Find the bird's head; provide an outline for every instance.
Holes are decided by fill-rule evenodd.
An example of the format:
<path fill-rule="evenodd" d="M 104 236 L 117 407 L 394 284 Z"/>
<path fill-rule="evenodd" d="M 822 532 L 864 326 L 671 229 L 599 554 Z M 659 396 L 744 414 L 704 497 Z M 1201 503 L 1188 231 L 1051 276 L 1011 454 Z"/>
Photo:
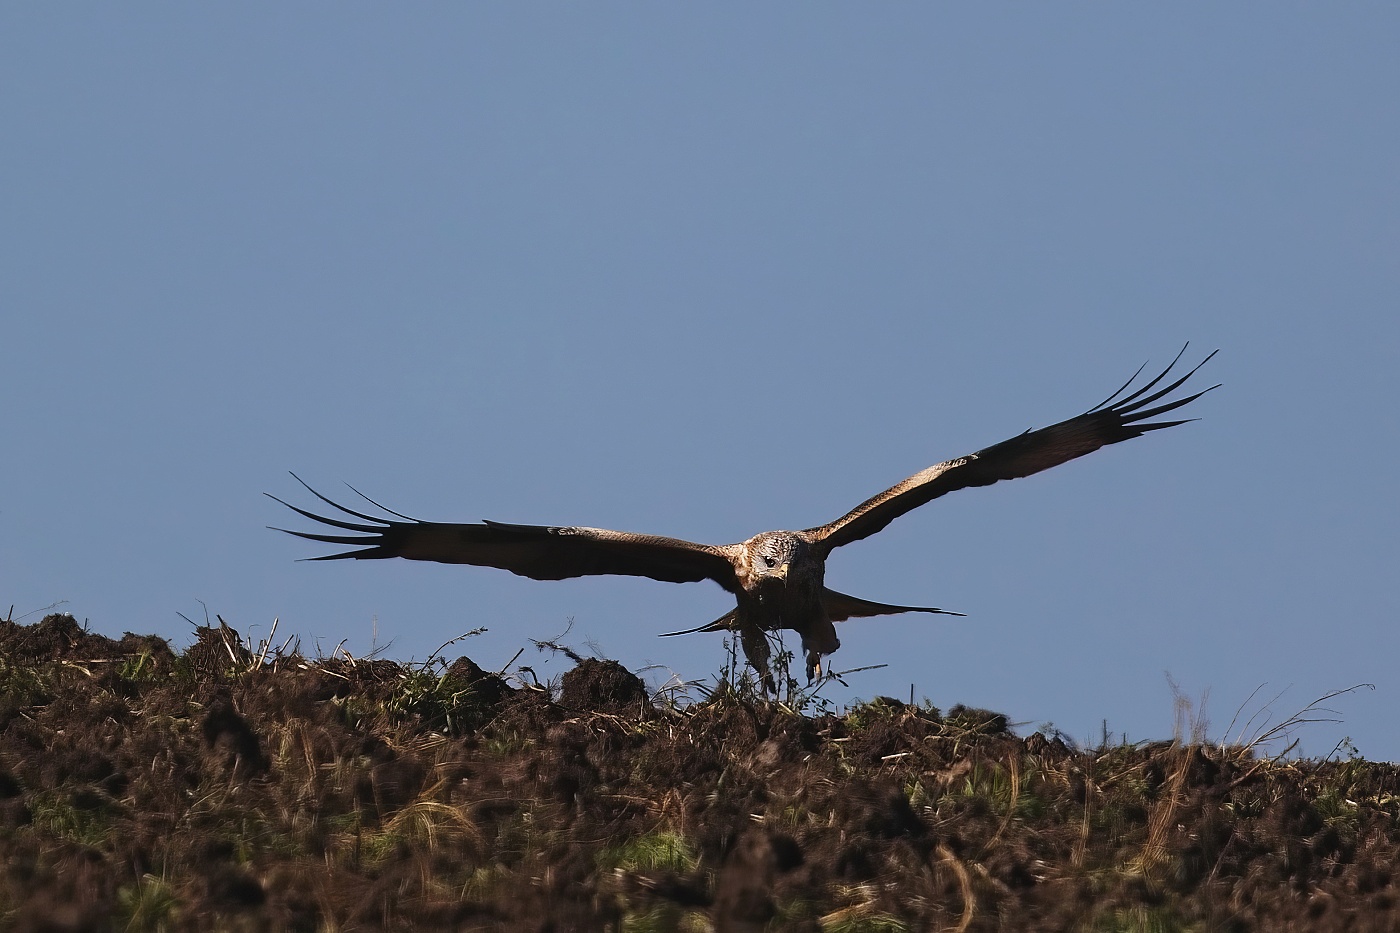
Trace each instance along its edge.
<path fill-rule="evenodd" d="M 798 536 L 787 532 L 768 532 L 751 539 L 749 548 L 750 572 L 754 581 L 767 586 L 778 584 L 786 585 L 790 578 L 802 575 L 809 561 L 809 545 Z"/>

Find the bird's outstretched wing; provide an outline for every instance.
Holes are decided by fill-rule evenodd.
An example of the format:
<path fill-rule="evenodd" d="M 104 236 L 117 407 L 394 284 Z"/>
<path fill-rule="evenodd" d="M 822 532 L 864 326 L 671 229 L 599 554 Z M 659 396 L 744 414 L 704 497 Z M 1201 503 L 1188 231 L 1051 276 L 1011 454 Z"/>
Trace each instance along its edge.
<path fill-rule="evenodd" d="M 394 518 L 383 518 L 352 510 L 325 497 L 294 475 L 316 498 L 360 522 L 320 515 L 268 495 L 304 517 L 354 534 L 333 534 L 275 529 L 307 539 L 334 544 L 359 546 L 359 549 L 316 557 L 311 560 L 400 558 L 495 567 L 537 580 L 554 580 L 591 575 L 615 574 L 646 577 L 667 582 L 698 582 L 710 578 L 731 592 L 739 589 L 734 562 L 739 547 L 703 545 L 677 539 L 583 527 L 553 527 L 490 522 L 462 524 L 427 522 L 405 516 L 364 498 Z"/>
<path fill-rule="evenodd" d="M 1144 423 L 1148 419 L 1178 409 L 1218 386 L 1177 399 L 1155 404 L 1183 385 L 1215 352 L 1178 379 L 1157 390 L 1185 351 L 1185 346 L 1166 370 L 1144 385 L 1128 393 L 1142 368 L 1107 400 L 1079 416 L 1042 429 L 1027 432 L 964 457 L 937 464 L 872 497 L 837 520 L 802 533 L 824 551 L 868 537 L 886 527 L 894 519 L 942 495 L 962 488 L 989 485 L 998 481 L 1031 475 L 1093 452 L 1104 446 L 1137 437 L 1147 432 L 1186 423 L 1189 419 Z"/>

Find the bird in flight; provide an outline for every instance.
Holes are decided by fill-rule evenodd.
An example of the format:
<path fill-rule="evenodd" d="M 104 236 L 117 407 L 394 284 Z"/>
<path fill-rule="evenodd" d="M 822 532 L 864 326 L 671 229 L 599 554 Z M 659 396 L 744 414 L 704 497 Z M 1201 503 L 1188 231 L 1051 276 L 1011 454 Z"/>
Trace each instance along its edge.
<path fill-rule="evenodd" d="M 350 534 L 278 530 L 319 542 L 359 548 L 310 559 L 315 560 L 393 558 L 495 567 L 537 580 L 554 580 L 604 574 L 639 576 L 667 582 L 714 581 L 735 596 L 736 607 L 712 623 L 670 635 L 707 631 L 737 632 L 747 659 L 773 693 L 767 633 L 787 628 L 800 635 L 809 683 L 820 671 L 821 659 L 841 647 L 833 624 L 847 619 L 910 612 L 963 615 L 938 608 L 889 605 L 846 595 L 824 586 L 825 563 L 834 548 L 872 536 L 898 517 L 947 493 L 1038 473 L 1110 445 L 1195 419 L 1152 421 L 1147 420 L 1181 408 L 1217 386 L 1169 399 L 1215 352 L 1174 381 L 1165 381 L 1185 351 L 1185 346 L 1164 371 L 1138 388 L 1131 388 L 1146 365 L 1102 403 L 1077 416 L 1038 430 L 1031 430 L 971 454 L 938 463 L 873 496 L 832 522 L 800 531 L 767 531 L 736 544 L 708 545 L 673 538 L 585 527 L 521 525 L 496 522 L 446 523 L 423 521 L 395 512 L 354 491 L 389 517 L 370 515 L 336 503 L 293 476 L 321 501 L 356 521 L 321 515 L 268 495 L 304 517 Z"/>

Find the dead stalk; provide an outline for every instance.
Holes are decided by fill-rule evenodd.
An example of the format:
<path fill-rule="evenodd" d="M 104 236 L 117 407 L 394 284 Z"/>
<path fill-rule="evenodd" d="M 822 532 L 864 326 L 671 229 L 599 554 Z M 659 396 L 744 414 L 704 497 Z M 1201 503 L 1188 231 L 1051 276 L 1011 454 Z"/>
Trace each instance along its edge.
<path fill-rule="evenodd" d="M 993 836 L 986 844 L 982 850 L 984 854 L 991 851 L 1004 835 L 1016 811 L 1019 800 L 1021 782 L 1020 778 L 1019 757 L 1014 750 L 1008 757 L 1009 797 L 1005 814 L 997 830 Z"/>
<path fill-rule="evenodd" d="M 1146 874 L 1167 855 L 1165 842 L 1181 803 L 1181 794 L 1189 768 L 1194 746 L 1178 744 L 1177 751 L 1179 758 L 1178 765 L 1168 780 L 1163 800 L 1154 808 L 1149 821 L 1148 837 L 1135 865 Z"/>
<path fill-rule="evenodd" d="M 1322 706 L 1326 702 L 1337 697 L 1356 691 L 1364 687 L 1375 691 L 1374 683 L 1359 683 L 1349 687 L 1333 691 L 1314 700 L 1286 720 L 1273 727 L 1254 736 L 1250 741 L 1243 745 L 1241 751 L 1248 754 L 1261 745 L 1281 737 L 1287 737 L 1295 729 L 1301 725 L 1320 722 L 1333 723 L 1340 722 L 1338 711 Z M 1327 716 L 1316 715 L 1321 713 L 1330 714 Z"/>
<path fill-rule="evenodd" d="M 967 869 L 945 844 L 938 843 L 936 850 L 939 857 L 951 866 L 958 880 L 960 890 L 964 903 L 963 913 L 954 933 L 964 933 L 970 926 L 975 916 L 976 910 L 976 903 L 972 887 L 971 878 Z"/>

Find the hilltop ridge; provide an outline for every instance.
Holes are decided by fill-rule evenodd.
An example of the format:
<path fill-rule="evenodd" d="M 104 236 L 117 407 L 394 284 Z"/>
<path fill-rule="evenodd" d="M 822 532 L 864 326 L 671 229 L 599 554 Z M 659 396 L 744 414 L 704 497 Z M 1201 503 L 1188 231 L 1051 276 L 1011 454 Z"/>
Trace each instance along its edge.
<path fill-rule="evenodd" d="M 100 637 L 61 614 L 28 626 L 0 619 L 0 926 L 16 930 L 572 930 L 1033 931 L 1396 930 L 1400 924 L 1394 876 L 1400 863 L 1400 768 L 1359 760 L 1333 762 L 1273 760 L 1252 749 L 1173 741 L 1076 748 L 1059 735 L 1016 736 L 998 713 L 955 707 L 947 712 L 882 698 L 838 714 L 763 701 L 731 678 L 683 703 L 653 696 L 639 678 L 611 660 L 583 659 L 554 686 L 505 679 L 462 657 L 416 666 L 346 656 L 312 659 L 245 644 L 230 627 L 198 627 L 194 644 L 181 653 L 156 636 Z"/>

